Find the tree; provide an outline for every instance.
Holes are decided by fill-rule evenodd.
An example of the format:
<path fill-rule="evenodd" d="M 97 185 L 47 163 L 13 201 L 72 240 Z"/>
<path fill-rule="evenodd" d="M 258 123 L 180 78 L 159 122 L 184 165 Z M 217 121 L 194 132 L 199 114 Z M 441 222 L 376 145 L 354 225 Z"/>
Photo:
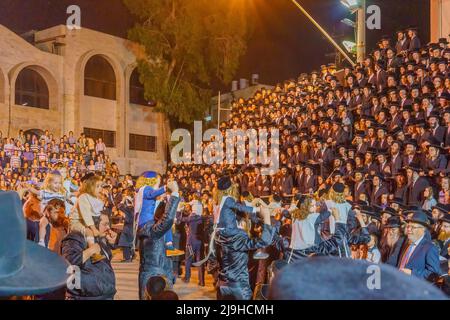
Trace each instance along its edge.
<path fill-rule="evenodd" d="M 156 110 L 165 113 L 179 122 L 187 124 L 203 118 L 206 109 L 210 107 L 211 93 L 210 86 L 212 81 L 217 79 L 224 84 L 229 84 L 238 68 L 240 57 L 246 52 L 246 45 L 250 31 L 248 20 L 242 7 L 232 0 L 124 0 L 125 6 L 138 18 L 138 22 L 129 32 L 129 39 L 145 47 L 145 55 L 138 58 L 138 70 L 140 74 L 140 80 L 144 86 L 146 99 L 157 101 Z"/>

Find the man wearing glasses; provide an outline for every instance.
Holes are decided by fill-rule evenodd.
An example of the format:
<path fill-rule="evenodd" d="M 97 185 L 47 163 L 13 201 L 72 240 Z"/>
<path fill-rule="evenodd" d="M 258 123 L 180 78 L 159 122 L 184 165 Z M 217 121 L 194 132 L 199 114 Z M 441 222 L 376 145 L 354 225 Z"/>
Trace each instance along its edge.
<path fill-rule="evenodd" d="M 406 245 L 400 257 L 397 267 L 406 274 L 416 276 L 424 279 L 428 279 L 434 274 L 440 274 L 439 254 L 438 249 L 432 242 L 428 229 L 430 226 L 427 216 L 423 211 L 416 211 L 411 218 L 407 220 L 407 224 L 405 230 L 406 235 L 408 239 L 408 245 Z"/>

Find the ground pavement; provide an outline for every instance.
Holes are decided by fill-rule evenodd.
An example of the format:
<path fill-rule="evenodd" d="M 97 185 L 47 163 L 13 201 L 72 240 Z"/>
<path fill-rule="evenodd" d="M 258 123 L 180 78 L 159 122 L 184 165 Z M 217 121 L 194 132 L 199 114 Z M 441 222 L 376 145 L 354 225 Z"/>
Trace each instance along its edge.
<path fill-rule="evenodd" d="M 130 263 L 119 263 L 122 258 L 122 254 L 119 250 L 114 252 L 113 265 L 116 277 L 116 285 L 117 293 L 115 297 L 116 300 L 138 300 L 138 273 L 139 263 L 137 259 Z M 206 287 L 201 287 L 197 285 L 198 281 L 197 270 L 193 267 L 191 280 L 189 284 L 184 283 L 181 278 L 177 279 L 174 289 L 181 300 L 214 300 L 216 296 L 211 275 L 207 274 L 205 281 Z"/>

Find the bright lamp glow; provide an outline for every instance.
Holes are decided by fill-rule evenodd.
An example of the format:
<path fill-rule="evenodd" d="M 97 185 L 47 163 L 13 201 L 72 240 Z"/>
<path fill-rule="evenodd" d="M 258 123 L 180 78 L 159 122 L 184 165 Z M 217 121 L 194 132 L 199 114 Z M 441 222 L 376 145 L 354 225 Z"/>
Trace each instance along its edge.
<path fill-rule="evenodd" d="M 346 50 L 351 53 L 354 52 L 354 51 L 356 47 L 356 43 L 355 43 L 351 41 L 343 41 L 342 43 Z"/>
<path fill-rule="evenodd" d="M 350 9 L 352 9 L 358 6 L 359 5 L 358 0 L 341 0 L 341 3 L 345 6 Z"/>
<path fill-rule="evenodd" d="M 340 22 L 350 27 L 354 28 L 356 27 L 356 23 L 353 21 L 347 18 L 344 19 Z"/>

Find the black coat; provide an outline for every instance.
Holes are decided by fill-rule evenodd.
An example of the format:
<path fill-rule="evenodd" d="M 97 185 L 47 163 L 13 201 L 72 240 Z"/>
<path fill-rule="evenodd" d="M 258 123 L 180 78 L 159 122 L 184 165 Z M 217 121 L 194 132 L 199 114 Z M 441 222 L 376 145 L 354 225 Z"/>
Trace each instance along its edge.
<path fill-rule="evenodd" d="M 409 48 L 408 47 L 409 51 L 410 51 L 418 49 L 422 48 L 421 47 L 421 42 L 419 38 L 417 37 L 412 38 L 414 39 L 410 39 Z"/>
<path fill-rule="evenodd" d="M 302 250 L 285 249 L 284 255 L 284 259 L 289 263 L 297 261 L 312 255 L 320 256 L 337 255 L 339 254 L 339 248 L 342 246 L 343 242 L 347 242 L 347 225 L 342 223 L 336 223 L 335 228 L 335 233 L 330 239 L 323 241 L 319 244 L 313 246 Z M 280 240 L 279 244 L 283 243 Z"/>
<path fill-rule="evenodd" d="M 116 292 L 115 281 L 115 274 L 110 261 L 112 257 L 111 247 L 106 243 L 102 241 L 98 244 L 102 247 L 103 254 L 107 255 L 107 258 L 93 264 L 89 258 L 85 263 L 82 262 L 83 256 L 83 252 L 88 246 L 84 236 L 78 232 L 71 232 L 62 240 L 62 255 L 71 265 L 79 267 L 81 272 L 81 288 L 67 289 L 67 293 L 72 299 L 79 300 L 98 300 L 113 299 Z"/>
<path fill-rule="evenodd" d="M 249 281 L 248 264 L 248 255 L 250 251 L 265 247 L 272 243 L 276 229 L 269 225 L 264 225 L 261 238 L 250 238 L 243 230 L 236 228 L 228 228 L 218 231 L 215 241 L 217 249 L 217 257 L 220 266 L 219 273 L 219 280 L 218 285 L 219 299 L 251 300 L 252 294 Z"/>
<path fill-rule="evenodd" d="M 164 235 L 172 227 L 180 198 L 175 196 L 171 196 L 165 208 L 164 214 L 162 218 L 156 222 L 152 221 L 148 222 L 137 231 L 137 237 L 139 240 L 139 245 L 140 263 L 139 274 L 140 298 L 144 300 L 144 292 L 145 286 L 149 278 L 153 276 L 165 276 L 169 281 L 173 283 L 174 277 L 172 270 L 172 262 L 166 255 Z"/>
<path fill-rule="evenodd" d="M 403 236 L 399 238 L 399 239 L 394 246 L 390 252 L 386 261 L 382 261 L 394 267 L 397 267 L 399 260 L 401 252 L 403 252 L 405 246 L 407 246 L 408 241 L 406 237 Z"/>
<path fill-rule="evenodd" d="M 127 206 L 121 203 L 118 207 L 119 210 L 125 214 L 124 220 L 124 224 L 122 232 L 121 232 L 118 245 L 121 247 L 132 247 L 134 238 L 134 231 L 133 227 L 134 219 L 134 207 L 130 206 Z"/>
<path fill-rule="evenodd" d="M 370 195 L 370 187 L 366 180 L 361 183 L 355 183 L 354 190 L 354 201 L 358 201 L 360 197 L 360 195 L 364 193 L 365 194 L 368 196 Z"/>
<path fill-rule="evenodd" d="M 424 199 L 423 198 L 423 192 L 429 185 L 429 183 L 427 179 L 423 177 L 419 177 L 414 185 L 415 186 L 408 186 L 406 192 L 406 205 L 413 205 L 420 206 Z"/>

